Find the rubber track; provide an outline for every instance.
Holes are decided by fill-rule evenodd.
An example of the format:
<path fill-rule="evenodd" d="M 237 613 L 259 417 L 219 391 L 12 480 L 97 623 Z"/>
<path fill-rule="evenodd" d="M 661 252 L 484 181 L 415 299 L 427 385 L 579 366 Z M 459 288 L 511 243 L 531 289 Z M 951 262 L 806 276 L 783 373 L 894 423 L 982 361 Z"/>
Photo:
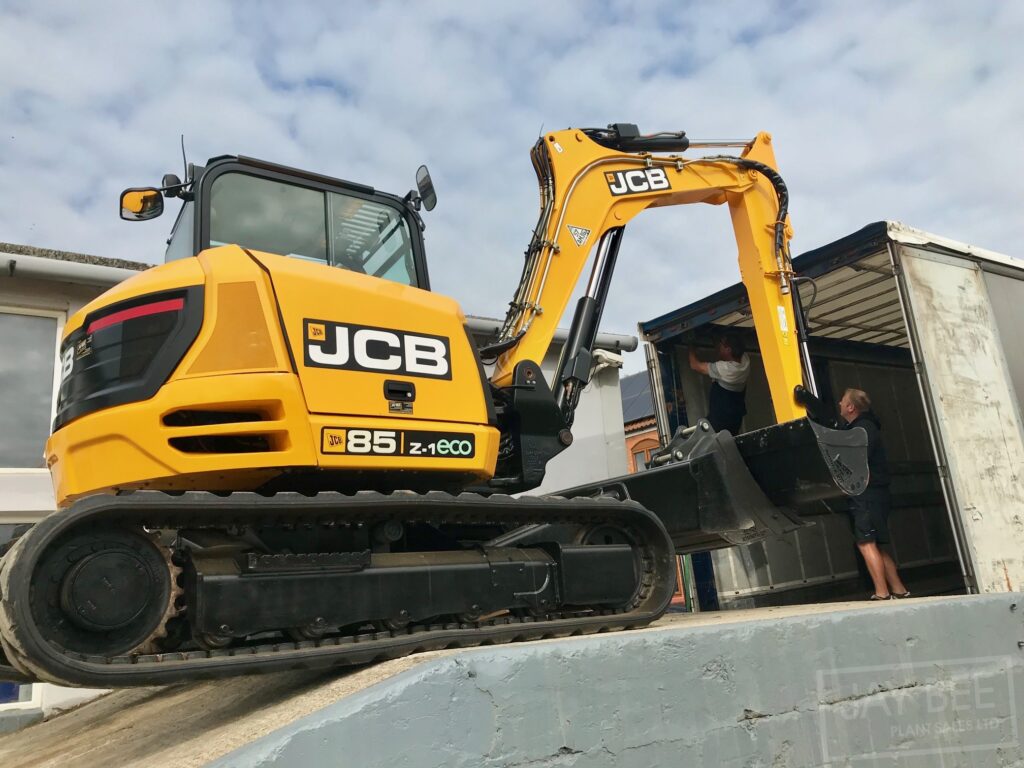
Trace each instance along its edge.
<path fill-rule="evenodd" d="M 245 492 L 221 496 L 200 491 L 173 495 L 152 490 L 122 495 L 89 497 L 44 519 L 19 539 L 0 565 L 0 639 L 9 664 L 29 676 L 59 684 L 98 687 L 171 684 L 187 680 L 207 680 L 236 675 L 363 664 L 401 657 L 417 652 L 621 630 L 647 625 L 664 614 L 675 588 L 674 548 L 660 519 L 637 503 L 606 498 L 536 496 L 516 498 L 500 495 L 395 492 L 389 495 L 366 491 L 352 495 L 280 493 L 269 497 Z M 621 610 L 554 612 L 543 618 L 505 616 L 470 624 L 419 624 L 395 631 L 331 637 L 301 642 L 278 640 L 242 644 L 215 651 L 181 651 L 135 656 L 101 657 L 70 653 L 47 641 L 33 620 L 29 605 L 31 580 L 36 561 L 49 545 L 73 527 L 102 524 L 170 530 L 231 525 L 328 525 L 368 523 L 387 518 L 438 523 L 497 523 L 513 525 L 547 522 L 578 524 L 614 524 L 629 530 L 641 546 L 643 569 L 641 589 L 631 605 Z"/>

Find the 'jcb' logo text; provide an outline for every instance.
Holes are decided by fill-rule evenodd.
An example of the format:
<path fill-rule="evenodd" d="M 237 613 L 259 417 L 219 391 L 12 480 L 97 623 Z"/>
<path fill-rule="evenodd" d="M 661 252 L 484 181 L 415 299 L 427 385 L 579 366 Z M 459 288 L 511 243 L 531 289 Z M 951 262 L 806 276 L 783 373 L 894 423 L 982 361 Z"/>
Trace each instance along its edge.
<path fill-rule="evenodd" d="M 611 193 L 616 196 L 669 189 L 670 183 L 665 170 L 661 168 L 651 168 L 625 171 L 606 172 L 605 176 Z"/>
<path fill-rule="evenodd" d="M 450 349 L 449 338 L 422 334 L 413 334 L 391 329 L 369 327 L 318 320 L 306 319 L 304 323 L 304 360 L 307 367 L 330 368 L 432 378 L 451 379 Z"/>

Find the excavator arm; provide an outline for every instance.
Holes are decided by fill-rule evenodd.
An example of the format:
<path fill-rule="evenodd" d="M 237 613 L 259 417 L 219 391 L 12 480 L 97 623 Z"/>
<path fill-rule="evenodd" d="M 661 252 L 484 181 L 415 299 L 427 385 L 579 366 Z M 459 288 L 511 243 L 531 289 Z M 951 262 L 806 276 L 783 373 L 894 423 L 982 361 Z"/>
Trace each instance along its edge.
<path fill-rule="evenodd" d="M 491 380 L 496 387 L 508 386 L 520 361 L 542 359 L 591 253 L 596 251 L 586 291 L 577 306 L 569 338 L 551 386 L 568 425 L 581 390 L 589 379 L 591 352 L 626 223 L 648 208 L 697 203 L 728 204 L 736 239 L 741 276 L 746 288 L 778 422 L 801 419 L 806 411 L 794 394 L 799 386 L 814 391 L 813 381 L 801 361 L 799 294 L 793 288 L 788 246 L 791 232 L 786 211 L 789 193 L 777 171 L 769 133 L 759 133 L 737 157 L 684 157 L 689 142 L 683 133 L 642 137 L 632 125 L 616 125 L 607 130 L 573 129 L 550 133 L 537 142 L 532 152 L 541 192 L 541 214 L 527 253 L 522 277 L 494 351 L 501 353 Z"/>
<path fill-rule="evenodd" d="M 491 382 L 498 392 L 511 392 L 514 441 L 504 468 L 492 482 L 521 489 L 539 484 L 545 462 L 570 443 L 574 409 L 590 377 L 593 347 L 626 223 L 645 209 L 695 203 L 729 206 L 740 265 L 778 424 L 743 435 L 716 434 L 705 420 L 679 430 L 654 458 L 654 470 L 563 491 L 568 496 L 609 494 L 638 500 L 664 521 L 679 552 L 756 540 L 804 525 L 800 513 L 820 511 L 822 500 L 861 493 L 867 481 L 865 439 L 861 433 L 832 430 L 805 417 L 819 405 L 808 352 L 805 326 L 789 254 L 788 191 L 775 166 L 770 134 L 760 132 L 750 143 L 704 143 L 700 146 L 742 146 L 740 156 L 685 157 L 690 143 L 683 132 L 641 136 L 635 126 L 619 124 L 604 129 L 565 130 L 543 136 L 531 151 L 542 194 L 540 217 L 527 251 L 523 274 L 498 341 L 483 353 L 498 356 Z M 533 361 L 542 359 L 587 262 L 593 261 L 586 289 L 576 306 L 568 337 L 550 386 L 546 419 L 525 418 L 543 410 L 525 392 L 544 387 Z"/>

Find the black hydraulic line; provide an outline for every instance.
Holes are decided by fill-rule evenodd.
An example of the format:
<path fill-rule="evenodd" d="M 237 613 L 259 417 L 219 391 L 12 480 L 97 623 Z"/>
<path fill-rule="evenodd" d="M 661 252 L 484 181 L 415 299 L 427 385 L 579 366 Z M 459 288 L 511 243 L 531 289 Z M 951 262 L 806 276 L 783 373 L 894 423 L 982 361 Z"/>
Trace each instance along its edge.
<path fill-rule="evenodd" d="M 605 129 L 582 129 L 583 133 L 600 145 L 623 152 L 685 152 L 690 146 L 685 131 L 663 132 L 641 136 L 636 125 L 619 123 L 610 125 Z"/>
<path fill-rule="evenodd" d="M 812 368 L 809 347 L 809 336 L 806 319 L 798 289 L 795 286 L 791 293 L 797 334 L 797 338 L 805 373 L 806 389 L 817 398 L 818 390 Z"/>
<path fill-rule="evenodd" d="M 804 314 L 805 324 L 809 325 L 810 312 L 817 302 L 818 294 L 818 286 L 815 279 L 807 276 L 795 276 L 791 279 L 793 283 L 801 283 L 805 282 L 810 284 L 812 288 L 812 295 L 809 303 L 804 309 Z"/>
<path fill-rule="evenodd" d="M 704 159 L 708 161 L 725 162 L 759 172 L 767 178 L 775 190 L 778 202 L 778 210 L 774 228 L 774 250 L 783 280 L 783 292 L 786 293 L 785 275 L 790 268 L 791 262 L 785 239 L 785 223 L 788 213 L 789 194 L 787 186 L 779 173 L 773 168 L 761 162 L 732 156 L 713 156 Z M 797 286 L 801 279 L 791 275 L 789 293 L 792 299 L 799 347 L 807 386 L 797 386 L 795 394 L 798 401 L 816 411 L 820 411 L 823 406 L 818 399 L 818 391 L 811 363 L 808 341 L 807 321 Z M 817 295 L 817 287 L 814 283 L 815 299 Z"/>
<path fill-rule="evenodd" d="M 509 339 L 479 348 L 478 352 L 482 361 L 489 363 L 495 361 L 499 355 L 515 346 L 523 336 L 525 332 L 519 332 L 518 334 Z"/>
<path fill-rule="evenodd" d="M 512 329 L 528 306 L 525 301 L 531 270 L 545 245 L 544 234 L 552 210 L 553 181 L 549 158 L 544 150 L 545 142 L 541 138 L 531 150 L 531 158 L 538 178 L 541 209 L 537 222 L 532 232 L 529 244 L 524 254 L 524 264 L 516 293 L 509 305 L 505 320 L 499 333 L 497 342 L 480 348 L 479 353 L 482 359 L 488 362 L 496 360 L 499 355 L 516 346 L 526 333 L 524 329 L 512 336 Z"/>
<path fill-rule="evenodd" d="M 800 282 L 808 282 L 812 285 L 813 291 L 811 302 L 812 307 L 817 298 L 817 283 L 810 277 L 793 277 L 791 282 L 795 285 L 791 292 L 799 347 L 805 372 L 805 379 L 808 386 L 804 388 L 817 399 L 819 394 L 813 371 L 809 346 L 809 324 L 807 316 L 808 309 L 804 309 L 798 287 Z M 819 411 L 824 407 L 819 401 L 812 410 L 815 417 L 820 417 Z"/>
<path fill-rule="evenodd" d="M 736 166 L 756 171 L 764 175 L 772 185 L 776 193 L 778 201 L 778 211 L 774 229 L 774 252 L 782 262 L 784 267 L 788 263 L 789 257 L 785 241 L 785 221 L 788 214 L 789 195 L 787 186 L 779 173 L 772 167 L 760 162 L 738 157 L 725 155 L 721 156 L 711 156 L 703 159 L 707 161 L 718 162 L 727 162 Z"/>

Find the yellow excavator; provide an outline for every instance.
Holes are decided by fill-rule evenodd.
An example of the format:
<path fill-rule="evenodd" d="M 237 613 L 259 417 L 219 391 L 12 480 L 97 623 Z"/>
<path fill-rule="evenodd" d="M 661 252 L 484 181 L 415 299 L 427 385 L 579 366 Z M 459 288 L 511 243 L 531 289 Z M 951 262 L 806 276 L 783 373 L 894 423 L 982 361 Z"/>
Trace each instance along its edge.
<path fill-rule="evenodd" d="M 407 196 L 244 157 L 224 156 L 121 196 L 122 218 L 145 221 L 161 214 L 165 197 L 183 200 L 164 263 L 116 286 L 69 318 L 60 351 L 61 381 L 55 421 L 45 454 L 60 509 L 17 538 L 0 563 L 0 676 L 104 687 L 175 682 L 257 672 L 365 663 L 420 651 L 630 628 L 653 622 L 665 611 L 674 588 L 674 554 L 751 540 L 801 525 L 798 510 L 821 500 L 862 491 L 867 479 L 864 434 L 829 430 L 805 416 L 815 401 L 801 310 L 789 256 L 788 196 L 766 133 L 744 143 L 739 156 L 687 156 L 691 144 L 683 131 L 642 135 L 633 124 L 570 130 L 545 134 L 531 150 L 542 202 L 524 268 L 499 337 L 478 350 L 455 300 L 429 292 L 421 213 L 437 199 L 425 167 Z M 572 444 L 573 413 L 591 375 L 595 339 L 626 223 L 648 208 L 694 203 L 727 204 L 778 425 L 741 436 L 713 432 L 705 421 L 679 431 L 644 473 L 573 488 L 555 496 L 512 496 L 540 485 L 548 461 Z M 593 266 L 551 382 L 539 366 L 587 262 Z"/>

